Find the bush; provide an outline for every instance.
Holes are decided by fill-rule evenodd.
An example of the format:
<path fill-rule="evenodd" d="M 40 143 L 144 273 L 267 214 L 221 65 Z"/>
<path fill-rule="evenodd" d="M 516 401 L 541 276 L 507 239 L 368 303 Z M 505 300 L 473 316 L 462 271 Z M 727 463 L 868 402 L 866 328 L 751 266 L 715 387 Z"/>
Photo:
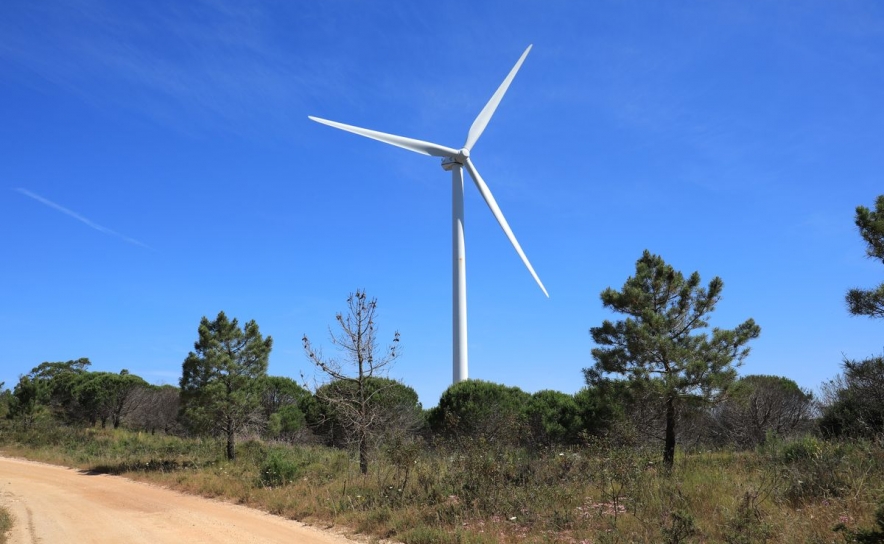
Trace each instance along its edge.
<path fill-rule="evenodd" d="M 283 451 L 279 450 L 271 450 L 267 456 L 260 469 L 260 482 L 262 486 L 269 487 L 278 487 L 283 486 L 292 482 L 298 478 L 303 468 L 300 463 L 293 459 Z"/>
<path fill-rule="evenodd" d="M 470 438 L 482 438 L 489 441 L 499 441 L 516 444 L 522 434 L 524 411 L 531 398 L 529 394 L 518 388 L 479 380 L 467 380 L 450 386 L 442 395 L 438 406 L 429 414 L 429 424 L 434 433 L 447 437 Z"/>
<path fill-rule="evenodd" d="M 422 410 L 416 390 L 392 379 L 377 377 L 365 379 L 366 393 L 370 400 L 369 407 L 371 414 L 368 432 L 372 448 L 378 440 L 387 436 L 398 434 L 407 434 L 417 429 L 422 423 Z M 302 401 L 299 407 L 304 414 L 307 426 L 329 446 L 343 447 L 355 441 L 354 436 L 358 434 L 353 422 L 337 412 L 348 403 L 352 406 L 356 398 L 356 383 L 347 381 L 339 380 L 322 385 L 317 391 L 315 395 Z"/>
<path fill-rule="evenodd" d="M 528 440 L 530 446 L 546 446 L 570 444 L 574 444 L 578 441 L 582 422 L 579 416 L 577 404 L 572 396 L 554 390 L 544 390 L 533 394 L 525 406 L 524 414 L 529 430 Z"/>
<path fill-rule="evenodd" d="M 813 500 L 842 496 L 849 486 L 844 477 L 849 473 L 848 467 L 856 460 L 849 456 L 851 446 L 821 440 L 812 436 L 805 436 L 800 439 L 775 445 L 772 449 L 772 463 L 776 467 L 783 482 L 781 489 L 784 498 L 794 505 L 799 506 Z"/>
<path fill-rule="evenodd" d="M 0 544 L 7 542 L 7 534 L 12 527 L 13 523 L 12 517 L 8 510 L 4 507 L 0 507 Z"/>
<path fill-rule="evenodd" d="M 859 361 L 844 360 L 843 364 L 844 374 L 828 383 L 824 388 L 827 397 L 819 423 L 820 431 L 824 436 L 832 438 L 856 438 L 879 439 L 884 438 L 884 355 Z"/>

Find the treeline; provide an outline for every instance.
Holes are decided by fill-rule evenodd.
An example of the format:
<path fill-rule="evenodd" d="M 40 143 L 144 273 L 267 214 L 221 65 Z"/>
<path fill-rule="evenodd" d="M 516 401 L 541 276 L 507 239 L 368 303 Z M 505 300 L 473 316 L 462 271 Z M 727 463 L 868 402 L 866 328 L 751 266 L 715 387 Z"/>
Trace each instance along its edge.
<path fill-rule="evenodd" d="M 884 439 L 884 357 L 843 361 L 843 373 L 823 386 L 820 399 L 784 376 L 750 375 L 737 379 L 737 369 L 749 353 L 748 343 L 759 336 L 762 329 L 750 318 L 733 329 L 709 328 L 708 320 L 721 298 L 724 283 L 717 276 L 704 286 L 697 271 L 686 276 L 646 250 L 619 291 L 609 287 L 600 293 L 602 304 L 623 317 L 591 328 L 594 365 L 582 370 L 585 387 L 574 395 L 545 390 L 532 394 L 501 384 L 470 380 L 450 386 L 432 409 L 424 411 L 413 388 L 388 378 L 388 367 L 399 357 L 399 333 L 385 349 L 378 346 L 377 301 L 359 290 L 349 296 L 346 310 L 335 317 L 340 331 L 330 339 L 339 357 L 328 357 L 305 336 L 302 341 L 306 356 L 326 381 L 309 390 L 292 379 L 266 374 L 273 339 L 262 335 L 255 320 L 242 325 L 220 312 L 214 320 L 202 317 L 193 351 L 184 359 L 179 387 L 151 385 L 125 370 L 115 373 L 89 371 L 89 359 L 40 363 L 0 396 L 0 414 L 25 427 L 49 420 L 68 425 L 109 426 L 193 436 L 217 436 L 225 439 L 227 459 L 236 459 L 236 440 L 245 436 L 289 442 L 311 442 L 356 449 L 362 472 L 366 473 L 370 456 L 381 444 L 436 443 L 468 440 L 537 449 L 579 445 L 599 438 L 616 445 L 663 445 L 663 464 L 671 469 L 677 443 L 684 447 L 752 449 L 770 441 L 813 432 L 824 438 Z M 855 223 L 867 245 L 867 256 L 884 263 L 884 195 L 880 196 L 874 210 L 858 206 Z M 851 314 L 884 318 L 884 283 L 874 289 L 850 289 L 845 297 Z"/>
<path fill-rule="evenodd" d="M 550 448 L 581 444 L 598 437 L 616 444 L 649 446 L 661 443 L 665 429 L 663 400 L 656 389 L 620 380 L 586 387 L 573 395 L 547 389 L 531 394 L 518 388 L 472 379 L 452 386 L 443 393 L 436 407 L 424 411 L 413 388 L 390 379 L 373 377 L 368 380 L 371 416 L 381 422 L 370 436 L 372 448 L 392 440 L 479 440 L 532 448 Z M 752 449 L 772 439 L 783 439 L 811 432 L 827 437 L 884 439 L 884 359 L 878 357 L 863 361 L 845 361 L 843 374 L 825 385 L 823 398 L 818 399 L 786 377 L 751 375 L 736 380 L 718 403 L 685 406 L 679 413 L 678 442 L 685 447 Z M 224 435 L 211 421 L 196 421 L 183 406 L 180 388 L 172 386 L 155 386 L 124 370 L 117 374 L 91 371 L 88 358 L 62 362 L 45 362 L 23 375 L 12 391 L 3 391 L 0 412 L 24 427 L 50 420 L 69 425 L 108 426 L 183 435 Z M 320 443 L 343 448 L 353 443 L 352 432 L 340 418 L 328 397 L 352 395 L 344 382 L 330 382 L 311 393 L 291 378 L 265 375 L 254 379 L 257 404 L 244 415 L 245 422 L 237 434 L 292 443 Z"/>

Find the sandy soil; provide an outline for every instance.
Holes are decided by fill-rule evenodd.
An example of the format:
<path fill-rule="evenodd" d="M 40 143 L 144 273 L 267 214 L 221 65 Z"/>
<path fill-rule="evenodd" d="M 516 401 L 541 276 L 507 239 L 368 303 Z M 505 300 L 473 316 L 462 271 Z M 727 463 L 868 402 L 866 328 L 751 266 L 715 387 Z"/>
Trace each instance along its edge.
<path fill-rule="evenodd" d="M 0 503 L 8 509 L 15 518 L 10 540 L 11 544 L 95 543 L 141 543 L 150 544 L 179 543 L 265 543 L 342 544 L 354 541 L 285 519 L 240 506 L 183 494 L 156 486 L 107 475 L 91 475 L 82 471 L 17 459 L 0 457 Z"/>

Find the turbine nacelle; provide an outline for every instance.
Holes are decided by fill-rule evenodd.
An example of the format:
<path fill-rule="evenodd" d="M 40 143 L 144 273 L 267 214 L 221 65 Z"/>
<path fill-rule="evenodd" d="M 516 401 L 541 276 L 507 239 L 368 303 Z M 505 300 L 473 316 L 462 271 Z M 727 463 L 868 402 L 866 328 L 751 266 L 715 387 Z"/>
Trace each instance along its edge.
<path fill-rule="evenodd" d="M 469 158 L 471 152 L 466 148 L 462 148 L 453 156 L 443 158 L 441 162 L 442 168 L 446 171 L 451 171 L 456 165 L 463 166 Z"/>

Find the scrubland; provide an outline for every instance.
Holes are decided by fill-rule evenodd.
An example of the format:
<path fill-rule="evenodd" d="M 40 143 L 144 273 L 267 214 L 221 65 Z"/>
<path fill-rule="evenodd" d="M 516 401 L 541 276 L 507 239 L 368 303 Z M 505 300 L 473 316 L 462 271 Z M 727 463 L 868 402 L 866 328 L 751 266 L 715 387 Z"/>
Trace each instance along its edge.
<path fill-rule="evenodd" d="M 575 543 L 654 542 L 795 543 L 880 542 L 884 539 L 884 520 L 877 504 L 884 498 L 884 445 L 871 442 L 833 442 L 809 436 L 789 441 L 773 441 L 753 451 L 679 451 L 671 474 L 659 464 L 659 452 L 608 444 L 602 439 L 589 439 L 581 446 L 529 450 L 477 439 L 429 443 L 421 440 L 393 441 L 374 450 L 369 473 L 362 475 L 355 457 L 347 450 L 315 445 L 293 445 L 252 439 L 242 442 L 236 462 L 226 461 L 223 441 L 108 429 L 68 427 L 49 422 L 26 429 L 6 424 L 0 433 L 0 447 L 5 455 L 67 465 L 147 481 L 189 493 L 226 500 L 322 526 L 345 526 L 370 538 L 415 543 L 568 542 Z M 0 526 L 10 521 L 0 513 Z"/>

